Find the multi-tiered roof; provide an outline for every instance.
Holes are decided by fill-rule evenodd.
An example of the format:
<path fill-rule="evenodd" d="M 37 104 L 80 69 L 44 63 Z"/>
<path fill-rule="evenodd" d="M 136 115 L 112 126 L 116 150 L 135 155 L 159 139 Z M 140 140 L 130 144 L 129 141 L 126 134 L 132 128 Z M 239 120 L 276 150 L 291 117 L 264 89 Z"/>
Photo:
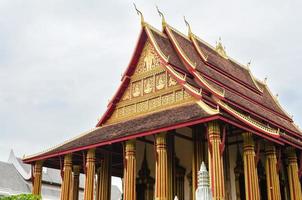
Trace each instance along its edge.
<path fill-rule="evenodd" d="M 36 160 L 43 159 L 113 143 L 136 137 L 153 134 L 158 132 L 196 124 L 218 119 L 282 145 L 290 145 L 302 149 L 302 133 L 295 125 L 292 119 L 281 107 L 277 99 L 270 91 L 266 83 L 255 79 L 248 66 L 243 66 L 229 57 L 220 41 L 213 47 L 202 40 L 194 34 L 188 24 L 189 31 L 188 35 L 184 35 L 166 23 L 162 14 L 163 30 L 158 30 L 142 20 L 142 29 L 131 61 L 122 78 L 122 82 L 116 93 L 108 105 L 106 112 L 93 130 L 42 153 L 26 158 L 25 162 L 31 162 Z M 150 43 L 160 61 L 160 65 L 167 71 L 168 76 L 173 78 L 182 89 L 194 99 L 193 103 L 189 103 L 163 109 L 141 115 L 137 115 L 119 120 L 111 120 L 128 88 L 139 61 L 143 50 L 147 43 Z"/>

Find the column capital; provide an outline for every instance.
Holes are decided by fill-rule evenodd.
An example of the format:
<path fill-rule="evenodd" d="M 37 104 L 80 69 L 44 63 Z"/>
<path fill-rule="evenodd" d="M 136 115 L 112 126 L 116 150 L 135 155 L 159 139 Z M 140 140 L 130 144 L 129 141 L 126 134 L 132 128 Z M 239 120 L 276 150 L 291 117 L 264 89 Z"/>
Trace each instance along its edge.
<path fill-rule="evenodd" d="M 274 144 L 272 143 L 270 143 L 266 142 L 265 145 L 265 155 L 268 156 L 276 156 L 276 148 Z"/>
<path fill-rule="evenodd" d="M 66 154 L 64 157 L 64 166 L 72 166 L 72 154 Z"/>
<path fill-rule="evenodd" d="M 36 195 L 40 195 L 41 193 L 42 177 L 42 173 L 43 163 L 44 161 L 42 160 L 38 160 L 40 161 L 36 161 L 34 165 L 34 168 L 32 172 L 33 174 L 33 178 L 32 182 L 33 182 L 32 194 Z"/>
<path fill-rule="evenodd" d="M 212 122 L 208 122 L 207 127 L 208 129 L 208 133 L 211 134 L 219 134 L 220 137 L 220 126 L 218 121 L 210 121 Z"/>

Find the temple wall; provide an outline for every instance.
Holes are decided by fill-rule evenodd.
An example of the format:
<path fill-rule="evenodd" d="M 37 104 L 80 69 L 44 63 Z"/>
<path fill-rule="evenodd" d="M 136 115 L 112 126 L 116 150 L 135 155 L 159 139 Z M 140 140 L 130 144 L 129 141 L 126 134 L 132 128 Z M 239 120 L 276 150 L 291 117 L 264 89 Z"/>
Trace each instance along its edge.
<path fill-rule="evenodd" d="M 148 166 L 151 172 L 150 173 L 150 174 L 154 179 L 155 175 L 155 160 L 154 151 L 155 153 L 154 146 L 150 144 L 149 144 L 143 143 L 145 142 L 137 141 L 136 144 L 136 152 L 137 166 L 136 164 L 137 176 L 138 174 L 138 173 L 141 168 L 142 163 L 144 154 L 145 146 L 145 144 L 146 144 L 147 156 Z M 145 137 L 149 140 L 154 141 L 153 138 L 153 136 L 148 136 L 150 137 Z"/>
<path fill-rule="evenodd" d="M 181 166 L 186 168 L 185 183 L 185 199 L 189 199 L 191 190 L 190 191 L 189 183 L 187 177 L 187 175 L 191 172 L 192 166 L 192 156 L 193 152 L 192 147 L 192 142 L 187 140 L 181 139 L 183 138 L 176 137 L 175 140 L 175 149 L 177 157 L 180 159 L 180 164 Z M 192 136 L 192 132 L 191 129 L 187 128 L 181 128 L 183 129 L 178 129 L 177 132 L 190 137 Z"/>
<path fill-rule="evenodd" d="M 229 153 L 230 157 L 229 155 L 230 173 L 231 190 L 231 193 L 232 199 L 235 199 L 236 195 L 235 177 L 234 169 L 236 166 L 237 147 L 236 145 L 233 145 L 229 146 Z"/>

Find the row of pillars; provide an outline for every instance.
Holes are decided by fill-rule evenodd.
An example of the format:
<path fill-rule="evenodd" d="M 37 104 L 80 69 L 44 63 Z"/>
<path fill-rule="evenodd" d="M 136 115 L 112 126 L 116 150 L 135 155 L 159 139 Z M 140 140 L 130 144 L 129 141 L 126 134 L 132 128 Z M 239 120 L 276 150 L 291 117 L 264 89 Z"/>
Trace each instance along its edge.
<path fill-rule="evenodd" d="M 95 166 L 95 149 L 89 149 L 86 156 L 85 177 L 85 181 L 84 200 L 94 200 L 94 196 L 96 195 L 96 200 L 101 200 L 110 199 L 111 191 L 111 154 L 104 154 L 104 158 L 100 162 L 100 166 L 96 171 Z M 72 154 L 66 154 L 64 158 L 64 164 L 62 174 L 61 194 L 60 199 L 63 200 L 79 200 L 79 181 L 81 165 L 72 165 Z M 42 172 L 43 161 L 37 161 L 34 167 L 33 176 L 33 185 L 32 194 L 37 195 L 41 195 Z M 97 183 L 95 186 L 95 176 L 97 174 Z"/>
<path fill-rule="evenodd" d="M 225 195 L 223 157 L 224 144 L 221 138 L 221 130 L 218 122 L 209 122 L 207 126 L 210 183 L 212 191 L 213 200 L 225 200 Z M 172 200 L 171 189 L 171 180 L 173 180 L 169 171 L 166 132 L 155 135 L 156 152 L 155 175 L 155 200 Z M 243 151 L 244 171 L 246 200 L 260 200 L 260 196 L 257 169 L 256 165 L 255 144 L 251 133 L 243 133 Z M 124 200 L 136 200 L 136 144 L 135 140 L 130 140 L 125 142 L 124 153 L 124 177 L 123 190 Z M 265 164 L 267 177 L 268 200 L 277 200 L 281 198 L 277 161 L 276 150 L 272 144 L 266 146 L 266 160 Z M 61 199 L 78 199 L 78 182 L 79 170 L 72 169 L 72 154 L 67 154 L 64 160 L 64 170 L 63 181 L 61 191 Z M 296 154 L 294 148 L 289 148 L 287 152 L 288 164 L 287 168 L 291 200 L 302 200 L 300 183 L 298 175 L 298 167 Z M 111 163 L 111 159 L 110 155 L 105 155 L 98 172 L 97 188 L 96 193 L 97 199 L 110 199 L 111 179 L 110 167 Z M 94 200 L 95 156 L 95 149 L 90 149 L 87 153 L 86 159 L 84 200 Z M 201 162 L 203 159 L 201 142 L 199 142 L 199 138 L 195 138 L 193 145 L 192 182 L 192 193 L 193 200 L 195 200 L 195 192 L 197 188 L 197 175 Z M 34 170 L 33 190 L 33 194 L 40 194 L 41 188 L 42 166 L 42 162 L 36 162 Z"/>

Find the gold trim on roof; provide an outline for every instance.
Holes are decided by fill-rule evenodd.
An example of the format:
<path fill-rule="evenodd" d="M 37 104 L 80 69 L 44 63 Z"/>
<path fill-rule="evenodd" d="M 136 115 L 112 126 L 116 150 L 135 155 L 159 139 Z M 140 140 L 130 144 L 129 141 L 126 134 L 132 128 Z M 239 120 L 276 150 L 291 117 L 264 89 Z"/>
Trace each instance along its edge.
<path fill-rule="evenodd" d="M 167 61 L 168 63 L 169 59 L 161 50 L 151 32 L 149 28 L 150 28 L 148 24 L 147 26 L 146 24 L 145 29 L 153 45 L 157 52 L 166 63 Z"/>
<path fill-rule="evenodd" d="M 261 89 L 257 82 L 257 80 L 252 73 L 249 66 L 246 66 L 242 64 L 231 58 L 228 59 L 244 69 L 247 70 L 247 73 L 248 71 L 249 75 L 251 78 L 256 88 L 261 92 L 263 92 L 263 89 Z"/>
<path fill-rule="evenodd" d="M 273 100 L 279 108 L 282 112 L 283 110 L 283 114 L 285 114 L 288 118 L 293 120 L 292 118 L 294 117 L 290 116 L 290 114 L 283 108 L 279 102 L 279 100 L 273 95 L 271 91 L 267 85 L 268 84 L 264 84 L 265 89 L 267 90 L 269 94 L 272 98 Z"/>
<path fill-rule="evenodd" d="M 171 26 L 167 25 L 166 30 L 171 37 L 171 38 L 177 49 L 188 64 L 194 69 L 193 72 L 192 72 L 195 77 L 197 77 L 202 84 L 208 88 L 206 89 L 208 89 L 215 94 L 221 97 L 224 97 L 224 92 L 221 92 L 211 86 L 196 70 L 196 63 L 193 63 L 184 52 L 180 46 L 175 38 L 174 39 L 173 33 L 171 33 L 170 27 Z"/>
<path fill-rule="evenodd" d="M 208 56 L 209 55 L 205 55 L 198 44 L 196 40 L 196 36 L 192 33 L 191 35 L 190 33 L 190 38 L 193 43 L 193 44 L 195 47 L 197 51 L 204 61 L 207 62 Z"/>
<path fill-rule="evenodd" d="M 187 93 L 184 89 L 185 88 L 197 94 L 200 93 L 199 89 L 193 87 L 187 84 L 182 85 L 177 82 L 174 77 L 178 78 L 182 81 L 186 79 L 181 74 L 168 67 L 165 68 L 166 64 L 160 61 L 160 56 L 157 54 L 153 44 L 148 40 L 147 40 L 139 58 L 135 71 L 130 80 L 130 82 L 123 95 L 120 101 L 117 103 L 112 115 L 105 124 L 110 124 L 126 120 L 147 114 L 170 107 L 176 106 L 183 103 L 195 101 L 195 98 Z"/>
<path fill-rule="evenodd" d="M 256 120 L 255 120 L 249 116 L 245 115 L 229 106 L 221 101 L 219 99 L 217 102 L 218 105 L 232 113 L 235 116 L 241 120 L 249 124 L 258 128 L 264 132 L 275 136 L 280 136 L 280 129 L 275 129 L 261 123 Z"/>
<path fill-rule="evenodd" d="M 206 87 L 212 92 L 217 95 L 221 97 L 224 97 L 225 93 L 225 90 L 222 90 L 222 92 L 211 86 L 202 76 L 199 72 L 195 71 L 193 73 Z"/>
<path fill-rule="evenodd" d="M 219 108 L 218 106 L 217 109 L 214 109 L 205 103 L 204 101 L 200 100 L 196 102 L 198 103 L 197 104 L 205 111 L 209 114 L 212 115 L 218 114 L 220 113 Z"/>
<path fill-rule="evenodd" d="M 192 68 L 196 69 L 196 63 L 193 63 L 184 52 L 180 46 L 179 45 L 176 39 L 174 38 L 173 33 L 172 34 L 169 26 L 167 26 L 166 30 L 171 36 L 171 38 L 177 49 L 180 53 L 182 56 L 186 61 Z"/>

